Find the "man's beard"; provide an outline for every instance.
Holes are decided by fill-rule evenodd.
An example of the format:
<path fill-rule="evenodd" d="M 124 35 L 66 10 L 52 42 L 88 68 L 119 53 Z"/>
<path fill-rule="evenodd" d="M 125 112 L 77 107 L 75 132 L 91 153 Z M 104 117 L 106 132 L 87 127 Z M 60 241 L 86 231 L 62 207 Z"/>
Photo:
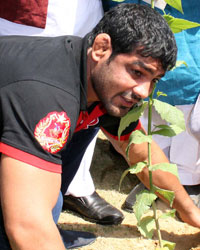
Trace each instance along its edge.
<path fill-rule="evenodd" d="M 103 86 L 105 84 L 100 84 L 103 82 L 101 82 L 94 77 L 91 77 L 91 82 L 94 90 L 98 98 L 101 102 L 109 115 L 117 117 L 121 117 L 128 113 L 128 111 L 131 109 L 123 106 L 117 106 L 111 103 L 112 99 L 109 100 L 106 98 L 107 94 Z M 122 94 L 118 93 L 115 97 Z"/>

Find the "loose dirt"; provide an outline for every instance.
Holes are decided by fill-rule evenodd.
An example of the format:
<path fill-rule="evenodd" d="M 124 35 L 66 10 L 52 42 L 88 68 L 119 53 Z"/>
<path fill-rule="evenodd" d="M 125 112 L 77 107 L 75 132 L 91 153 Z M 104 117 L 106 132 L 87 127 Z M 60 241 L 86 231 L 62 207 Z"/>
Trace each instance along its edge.
<path fill-rule="evenodd" d="M 124 211 L 120 208 L 133 187 L 138 183 L 138 179 L 133 175 L 126 176 L 119 192 L 119 183 L 122 173 L 127 167 L 127 163 L 120 157 L 112 154 L 109 149 L 109 143 L 103 134 L 100 131 L 98 138 L 91 168 L 91 172 L 95 184 L 96 190 L 101 196 L 124 213 L 125 218 L 121 225 L 113 226 L 103 226 L 88 222 L 76 214 L 69 211 L 63 212 L 59 220 L 60 226 L 64 229 L 69 229 L 92 232 L 97 235 L 97 240 L 91 245 L 80 248 L 83 250 L 154 250 L 158 243 L 156 234 L 151 241 L 141 236 L 137 229 L 135 215 Z M 160 220 L 161 233 L 164 240 L 175 242 L 176 246 L 175 250 L 200 250 L 200 230 L 178 220 L 178 218 L 169 218 L 167 219 Z M 159 214 L 170 210 L 162 201 L 158 200 L 157 203 L 158 212 Z"/>

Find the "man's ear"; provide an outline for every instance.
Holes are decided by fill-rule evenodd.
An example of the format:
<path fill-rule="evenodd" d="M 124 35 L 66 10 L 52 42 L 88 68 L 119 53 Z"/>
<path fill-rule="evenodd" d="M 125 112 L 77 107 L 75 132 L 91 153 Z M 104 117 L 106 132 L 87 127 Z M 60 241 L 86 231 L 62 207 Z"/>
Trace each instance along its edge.
<path fill-rule="evenodd" d="M 97 62 L 103 57 L 108 54 L 109 57 L 112 52 L 112 50 L 111 39 L 109 35 L 105 33 L 100 33 L 102 34 L 97 35 L 93 43 L 92 48 L 92 59 Z"/>

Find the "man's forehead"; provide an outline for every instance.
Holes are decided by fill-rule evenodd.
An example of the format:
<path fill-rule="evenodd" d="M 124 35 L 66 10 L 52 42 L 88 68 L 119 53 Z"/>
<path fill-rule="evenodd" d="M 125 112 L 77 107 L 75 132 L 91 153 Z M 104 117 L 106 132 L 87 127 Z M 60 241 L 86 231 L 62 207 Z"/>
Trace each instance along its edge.
<path fill-rule="evenodd" d="M 164 76 L 165 72 L 165 69 L 164 71 L 163 66 L 160 59 L 158 58 L 154 58 L 150 56 L 144 56 L 137 52 L 139 51 L 135 50 L 133 52 L 125 54 L 129 59 L 131 64 L 134 65 L 136 65 L 144 69 L 150 73 L 152 73 L 152 70 L 155 70 L 160 71 L 162 76 Z"/>
<path fill-rule="evenodd" d="M 160 73 L 160 77 L 164 76 L 165 72 L 160 61 L 160 60 L 152 58 L 147 58 L 150 60 L 144 60 L 144 57 L 143 57 L 138 60 L 134 60 L 132 64 L 135 65 L 136 65 L 142 68 L 152 74 L 156 73 L 155 72 L 155 71 L 159 71 Z"/>

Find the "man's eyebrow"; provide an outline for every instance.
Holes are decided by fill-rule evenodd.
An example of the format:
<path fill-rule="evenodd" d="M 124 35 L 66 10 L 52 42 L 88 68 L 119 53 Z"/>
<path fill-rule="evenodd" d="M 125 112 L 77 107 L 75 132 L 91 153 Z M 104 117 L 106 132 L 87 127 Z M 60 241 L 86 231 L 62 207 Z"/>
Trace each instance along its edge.
<path fill-rule="evenodd" d="M 154 71 L 150 68 L 145 65 L 142 61 L 135 61 L 131 64 L 136 65 L 137 65 L 143 68 L 143 69 L 147 71 L 153 75 Z M 157 77 L 161 77 L 160 78 L 164 76 L 166 74 L 162 74 Z"/>

